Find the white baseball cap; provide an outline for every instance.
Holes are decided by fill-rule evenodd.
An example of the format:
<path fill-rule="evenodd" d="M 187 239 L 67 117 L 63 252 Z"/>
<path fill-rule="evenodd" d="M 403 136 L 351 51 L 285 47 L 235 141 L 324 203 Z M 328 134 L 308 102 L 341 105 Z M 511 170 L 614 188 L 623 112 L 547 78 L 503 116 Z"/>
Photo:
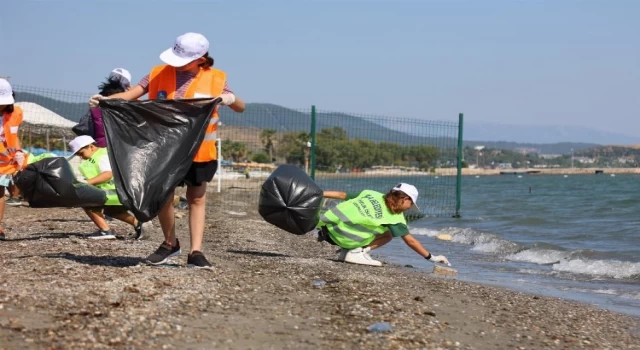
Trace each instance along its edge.
<path fill-rule="evenodd" d="M 405 183 L 401 183 L 397 185 L 391 190 L 396 191 L 400 191 L 404 193 L 411 198 L 412 201 L 414 206 L 419 209 L 418 205 L 417 207 L 418 192 L 417 188 L 415 186 Z"/>
<path fill-rule="evenodd" d="M 174 67 L 182 67 L 203 56 L 209 51 L 209 41 L 201 34 L 191 32 L 182 35 L 177 38 L 172 48 L 167 49 L 160 55 L 160 59 L 167 64 Z"/>
<path fill-rule="evenodd" d="M 123 68 L 115 68 L 110 74 L 109 78 L 112 78 L 117 80 L 121 82 L 122 87 L 126 89 L 127 88 L 131 85 L 132 77 L 129 71 Z"/>
<path fill-rule="evenodd" d="M 83 148 L 96 142 L 91 136 L 87 135 L 80 135 L 82 136 L 78 136 L 71 141 L 69 142 L 69 146 L 71 149 L 72 155 L 68 157 L 69 159 L 75 156 L 79 150 L 80 151 Z"/>
<path fill-rule="evenodd" d="M 0 105 L 11 105 L 15 103 L 15 99 L 13 97 L 13 91 L 11 86 L 8 81 L 4 79 L 0 79 Z"/>

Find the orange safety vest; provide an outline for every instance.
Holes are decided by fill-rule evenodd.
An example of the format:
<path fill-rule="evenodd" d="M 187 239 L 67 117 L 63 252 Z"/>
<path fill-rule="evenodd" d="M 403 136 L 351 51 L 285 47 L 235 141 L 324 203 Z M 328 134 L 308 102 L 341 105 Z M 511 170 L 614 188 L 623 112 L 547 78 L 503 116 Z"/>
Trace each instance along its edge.
<path fill-rule="evenodd" d="M 0 174 L 14 174 L 18 169 L 18 165 L 14 161 L 15 152 L 21 149 L 18 133 L 19 127 L 23 120 L 23 110 L 18 106 L 14 105 L 14 111 L 11 113 L 3 112 L 3 126 L 5 141 L 0 143 Z M 28 155 L 26 153 L 25 156 L 23 167 L 27 166 Z"/>
<path fill-rule="evenodd" d="M 199 72 L 190 84 L 184 96 L 184 99 L 202 97 L 216 97 L 222 94 L 226 80 L 226 74 L 218 69 L 208 68 L 201 68 Z M 166 99 L 174 99 L 176 91 L 176 72 L 174 67 L 166 65 L 161 65 L 153 68 L 150 74 L 149 80 L 148 93 L 149 99 L 157 99 L 158 92 L 163 91 L 166 95 Z M 217 159 L 216 134 L 219 119 L 218 110 L 216 107 L 212 115 L 203 141 L 199 149 L 194 158 L 194 162 L 208 162 Z"/>

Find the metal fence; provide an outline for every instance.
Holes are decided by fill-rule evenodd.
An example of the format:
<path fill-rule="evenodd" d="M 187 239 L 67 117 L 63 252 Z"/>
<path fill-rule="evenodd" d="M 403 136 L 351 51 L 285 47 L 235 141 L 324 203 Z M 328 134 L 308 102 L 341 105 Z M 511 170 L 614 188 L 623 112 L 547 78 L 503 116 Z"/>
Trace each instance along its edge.
<path fill-rule="evenodd" d="M 321 110 L 312 105 L 309 109 L 292 109 L 270 104 L 249 104 L 243 114 L 235 113 L 227 108 L 220 108 L 219 141 L 220 167 L 211 187 L 220 194 L 221 200 L 231 200 L 239 193 L 255 193 L 256 199 L 261 185 L 278 164 L 295 164 L 306 170 L 323 189 L 353 192 L 369 189 L 385 192 L 399 182 L 411 183 L 419 189 L 421 214 L 429 216 L 460 215 L 462 116 L 455 122 L 392 118 Z M 70 129 L 88 110 L 89 93 L 78 93 L 19 85 L 15 87 L 17 104 L 24 109 L 24 122 L 20 132 L 23 147 L 35 154 L 51 151 L 60 155 L 66 154 L 66 144 L 74 135 Z"/>

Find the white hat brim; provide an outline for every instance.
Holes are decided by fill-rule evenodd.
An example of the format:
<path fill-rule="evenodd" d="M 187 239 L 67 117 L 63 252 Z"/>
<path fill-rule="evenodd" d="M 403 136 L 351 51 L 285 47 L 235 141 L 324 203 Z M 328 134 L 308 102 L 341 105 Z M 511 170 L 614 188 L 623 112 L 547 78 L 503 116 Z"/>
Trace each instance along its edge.
<path fill-rule="evenodd" d="M 178 56 L 173 53 L 173 49 L 169 48 L 160 54 L 160 59 L 167 64 L 174 67 L 182 67 L 195 60 L 188 58 L 183 58 Z"/>
<path fill-rule="evenodd" d="M 6 96 L 0 97 L 0 105 L 11 105 L 15 103 L 15 99 L 10 95 L 8 96 Z"/>

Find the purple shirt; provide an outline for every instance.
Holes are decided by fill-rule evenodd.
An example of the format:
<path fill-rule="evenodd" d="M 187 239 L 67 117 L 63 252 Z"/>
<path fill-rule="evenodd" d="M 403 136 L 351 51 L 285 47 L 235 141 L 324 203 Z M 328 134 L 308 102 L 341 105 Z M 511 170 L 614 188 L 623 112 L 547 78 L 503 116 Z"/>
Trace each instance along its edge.
<path fill-rule="evenodd" d="M 90 112 L 92 116 L 92 120 L 94 125 L 94 133 L 93 137 L 96 142 L 97 146 L 102 148 L 107 147 L 106 139 L 103 120 L 101 111 L 98 107 L 90 108 Z"/>

